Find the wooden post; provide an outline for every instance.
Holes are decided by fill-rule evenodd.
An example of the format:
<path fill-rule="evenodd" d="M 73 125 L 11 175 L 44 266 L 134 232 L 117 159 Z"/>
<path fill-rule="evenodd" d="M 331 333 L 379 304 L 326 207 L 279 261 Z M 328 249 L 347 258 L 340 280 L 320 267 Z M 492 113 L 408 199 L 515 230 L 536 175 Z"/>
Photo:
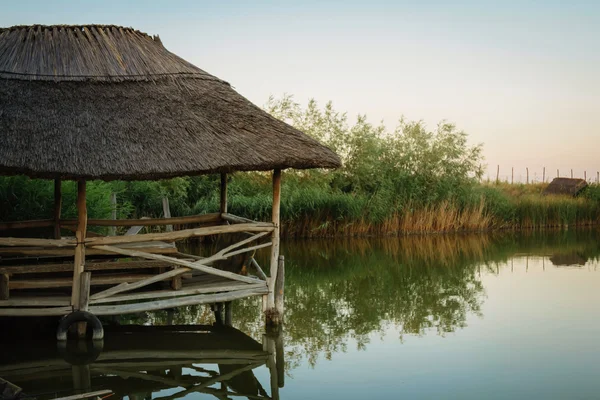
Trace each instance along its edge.
<path fill-rule="evenodd" d="M 584 170 L 584 179 L 587 183 L 587 171 Z"/>
<path fill-rule="evenodd" d="M 498 164 L 497 167 L 497 171 L 496 180 L 496 184 L 500 183 L 499 182 L 499 170 L 500 166 Z"/>
<path fill-rule="evenodd" d="M 9 280 L 10 278 L 8 274 L 0 274 L 0 300 L 8 300 L 10 291 L 9 290 Z"/>
<path fill-rule="evenodd" d="M 557 170 L 557 178 L 559 178 L 560 177 L 559 170 L 558 168 Z"/>
<path fill-rule="evenodd" d="M 221 173 L 220 180 L 220 213 L 227 213 L 227 174 L 225 173 Z"/>
<path fill-rule="evenodd" d="M 270 270 L 270 276 L 268 281 L 269 292 L 267 302 L 267 312 L 270 313 L 276 312 L 275 308 L 275 281 L 276 283 L 278 265 L 280 237 L 280 212 L 281 190 L 281 170 L 278 169 L 273 171 L 273 194 L 272 217 L 272 221 L 275 226 L 275 228 L 272 234 L 272 240 Z"/>
<path fill-rule="evenodd" d="M 233 324 L 232 319 L 233 319 L 232 312 L 232 301 L 228 301 L 230 302 L 225 302 L 225 320 L 224 322 L 226 326 L 230 326 L 230 328 Z"/>
<path fill-rule="evenodd" d="M 571 180 L 573 177 L 573 171 L 571 168 Z"/>
<path fill-rule="evenodd" d="M 526 175 L 527 173 L 526 178 L 526 183 L 529 184 L 529 171 L 527 166 L 526 171 Z"/>
<path fill-rule="evenodd" d="M 88 311 L 90 293 L 91 277 L 91 271 L 81 273 L 80 294 L 80 311 Z"/>
<path fill-rule="evenodd" d="M 514 167 L 511 167 L 511 184 L 515 183 L 514 182 Z"/>
<path fill-rule="evenodd" d="M 77 208 L 78 212 L 76 236 L 77 244 L 75 248 L 74 265 L 71 304 L 75 310 L 80 310 L 82 306 L 81 290 L 82 276 L 84 271 L 85 257 L 85 243 L 87 227 L 86 189 L 86 180 L 78 180 Z M 78 332 L 81 333 L 82 329 L 85 334 L 85 323 L 78 323 Z"/>
<path fill-rule="evenodd" d="M 171 214 L 168 197 L 164 196 L 162 199 L 163 210 L 164 218 L 171 218 Z M 168 232 L 172 232 L 173 230 L 173 225 L 166 225 L 166 231 Z"/>
<path fill-rule="evenodd" d="M 55 179 L 54 182 L 54 239 L 61 239 L 60 221 L 61 215 L 62 198 L 61 187 L 61 179 Z"/>
<path fill-rule="evenodd" d="M 117 217 L 117 200 L 116 193 L 112 192 L 114 193 L 111 193 L 110 201 L 111 205 L 111 219 L 116 221 Z M 116 236 L 116 226 L 112 226 L 108 228 L 108 235 L 111 236 Z"/>
<path fill-rule="evenodd" d="M 276 366 L 278 378 L 278 384 L 279 388 L 283 388 L 285 384 L 285 358 L 283 336 L 283 332 L 280 331 L 275 340 L 276 350 Z"/>
<path fill-rule="evenodd" d="M 542 182 L 545 183 L 545 172 L 546 168 L 544 166 L 543 169 L 543 178 Z"/>
<path fill-rule="evenodd" d="M 597 171 L 597 176 L 596 183 L 599 184 L 600 184 L 600 171 Z"/>
<path fill-rule="evenodd" d="M 282 323 L 284 318 L 284 292 L 285 270 L 285 264 L 284 255 L 279 255 L 279 261 L 276 280 L 275 285 L 275 308 L 277 312 L 279 318 L 279 322 Z"/>

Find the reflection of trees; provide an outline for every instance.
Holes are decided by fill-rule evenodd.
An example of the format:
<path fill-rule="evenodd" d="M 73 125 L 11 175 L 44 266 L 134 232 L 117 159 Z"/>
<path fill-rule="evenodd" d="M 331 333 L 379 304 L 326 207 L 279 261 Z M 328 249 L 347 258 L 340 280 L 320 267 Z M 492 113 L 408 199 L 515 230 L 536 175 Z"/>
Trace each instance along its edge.
<path fill-rule="evenodd" d="M 543 235 L 533 232 L 521 235 L 506 235 L 498 237 L 457 235 L 423 236 L 388 239 L 325 241 L 298 241 L 285 244 L 282 251 L 286 258 L 286 303 L 285 320 L 286 371 L 290 371 L 305 358 L 313 366 L 320 357 L 331 358 L 335 352 L 345 351 L 349 341 L 354 340 L 360 349 L 367 346 L 370 334 L 395 326 L 401 339 L 406 335 L 421 335 L 431 330 L 443 335 L 465 327 L 468 314 L 480 315 L 484 297 L 484 289 L 479 279 L 481 268 L 495 273 L 497 265 L 505 262 L 515 254 L 533 254 L 550 255 L 560 251 L 577 251 L 595 259 L 600 253 L 600 242 L 596 231 L 582 232 L 563 232 Z M 234 325 L 259 340 L 264 330 L 259 298 L 236 302 L 234 306 Z M 173 315 L 173 324 L 205 323 L 213 320 L 208 307 L 189 307 Z M 168 314 L 164 311 L 143 316 L 136 322 L 166 323 Z M 267 265 L 266 255 L 260 264 Z"/>

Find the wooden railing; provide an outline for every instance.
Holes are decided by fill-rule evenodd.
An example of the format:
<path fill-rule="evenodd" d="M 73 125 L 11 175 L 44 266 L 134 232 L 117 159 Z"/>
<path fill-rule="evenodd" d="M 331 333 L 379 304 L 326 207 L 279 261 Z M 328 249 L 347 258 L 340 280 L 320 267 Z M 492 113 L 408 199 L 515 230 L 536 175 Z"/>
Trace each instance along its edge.
<path fill-rule="evenodd" d="M 257 271 L 258 279 L 213 267 L 215 262 L 229 259 L 234 256 L 272 246 L 272 241 L 261 242 L 261 238 L 271 238 L 276 228 L 274 223 L 257 222 L 225 213 L 198 216 L 156 219 L 124 220 L 88 220 L 88 225 L 107 226 L 145 226 L 174 224 L 211 223 L 220 223 L 224 225 L 207 226 L 170 232 L 165 232 L 120 236 L 88 237 L 79 244 L 75 238 L 48 239 L 0 237 L 0 255 L 4 252 L 10 254 L 11 249 L 17 248 L 25 254 L 55 254 L 73 256 L 77 245 L 85 244 L 85 255 L 106 254 L 140 258 L 169 265 L 173 269 L 150 276 L 142 276 L 134 281 L 127 281 L 89 296 L 90 311 L 99 315 L 146 311 L 192 304 L 223 302 L 256 295 L 265 295 L 269 292 L 266 276 L 253 258 L 251 263 Z M 173 255 L 157 254 L 142 247 L 132 247 L 132 245 L 146 243 L 148 249 L 156 242 L 174 242 L 191 238 L 234 233 L 245 233 L 244 238 L 207 257 L 202 257 L 178 253 Z M 229 283 L 222 281 L 218 287 L 202 286 L 172 291 L 166 290 L 141 293 L 126 293 L 162 281 L 171 280 L 193 271 L 198 271 L 227 279 Z M 23 313 L 0 308 L 0 315 L 43 315 L 43 310 L 20 309 Z M 137 301 L 137 303 L 122 305 L 99 305 L 97 304 L 122 301 Z M 128 269 L 127 262 L 122 262 L 110 269 Z M 6 277 L 7 286 L 10 268 L 2 268 L 2 272 Z M 61 224 L 76 224 L 74 220 L 61 220 Z M 15 226 L 15 223 L 4 223 L 4 226 Z M 24 225 L 34 221 L 22 221 Z M 16 299 L 11 302 L 11 306 L 15 306 Z M 64 307 L 57 311 L 61 315 Z M 85 267 L 84 271 L 94 270 Z"/>

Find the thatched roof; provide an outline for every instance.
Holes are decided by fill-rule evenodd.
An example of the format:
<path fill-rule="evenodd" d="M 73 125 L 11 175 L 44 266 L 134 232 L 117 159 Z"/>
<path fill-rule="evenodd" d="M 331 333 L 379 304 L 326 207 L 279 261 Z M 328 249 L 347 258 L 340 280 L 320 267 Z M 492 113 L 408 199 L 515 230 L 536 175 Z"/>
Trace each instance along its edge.
<path fill-rule="evenodd" d="M 159 39 L 129 28 L 91 25 L 87 26 L 29 26 L 0 29 L 0 174 L 25 174 L 35 177 L 73 179 L 155 179 L 203 173 L 294 168 L 339 167 L 340 161 L 336 154 L 305 134 L 274 118 L 237 93 L 229 84 L 209 74 L 166 50 Z"/>
<path fill-rule="evenodd" d="M 554 178 L 550 184 L 546 188 L 543 192 L 543 194 L 548 195 L 554 194 L 555 195 L 564 195 L 575 196 L 582 190 L 587 186 L 587 182 L 583 179 L 559 178 Z"/>

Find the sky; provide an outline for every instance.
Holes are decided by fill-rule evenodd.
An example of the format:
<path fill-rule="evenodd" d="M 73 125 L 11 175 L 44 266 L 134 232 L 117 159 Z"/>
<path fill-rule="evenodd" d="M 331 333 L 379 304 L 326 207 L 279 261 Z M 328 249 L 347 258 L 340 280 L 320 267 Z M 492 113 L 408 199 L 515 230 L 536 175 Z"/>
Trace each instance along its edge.
<path fill-rule="evenodd" d="M 558 168 L 562 176 L 582 177 L 585 170 L 590 180 L 600 169 L 600 38 L 600 0 L 547 1 L 315 1 L 150 1 L 25 1 L 0 0 L 0 26 L 31 24 L 112 24 L 130 26 L 153 35 L 157 33 L 168 49 L 208 72 L 231 83 L 236 90 L 259 106 L 264 105 L 270 95 L 291 94 L 301 105 L 313 98 L 321 104 L 332 101 L 337 110 L 347 112 L 351 121 L 359 114 L 366 114 L 372 123 L 382 122 L 392 130 L 402 116 L 409 120 L 423 120 L 432 130 L 440 120 L 451 122 L 469 134 L 471 144 L 483 143 L 490 178 L 495 179 L 496 169 L 500 165 L 500 177 L 509 179 L 514 166 L 515 180 L 524 179 L 528 167 L 531 179 L 541 180 L 542 168 L 546 167 L 548 177 L 554 177 Z"/>

